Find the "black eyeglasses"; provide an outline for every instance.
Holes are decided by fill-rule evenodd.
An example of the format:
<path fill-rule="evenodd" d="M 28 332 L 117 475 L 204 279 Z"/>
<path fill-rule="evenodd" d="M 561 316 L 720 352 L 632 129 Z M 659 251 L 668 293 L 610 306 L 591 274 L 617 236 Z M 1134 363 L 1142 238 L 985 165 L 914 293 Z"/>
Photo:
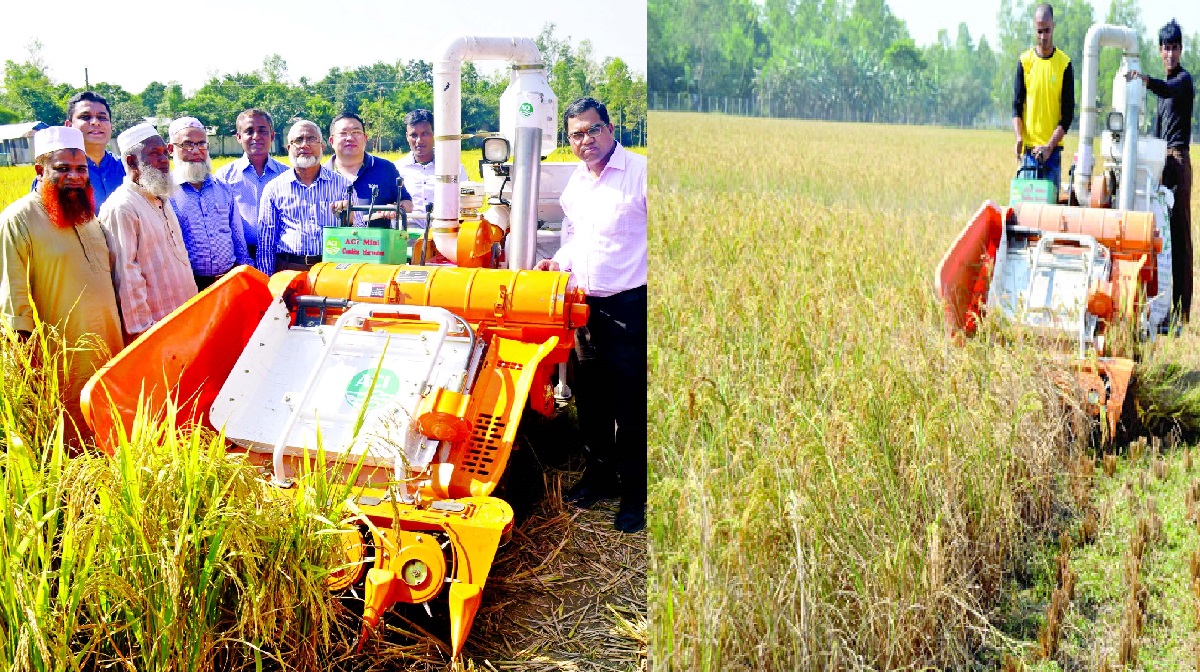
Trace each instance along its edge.
<path fill-rule="evenodd" d="M 578 132 L 570 133 L 568 136 L 571 142 L 578 143 L 583 141 L 585 135 L 595 138 L 599 136 L 605 127 L 604 123 L 599 123 L 591 126 L 584 132 Z"/>

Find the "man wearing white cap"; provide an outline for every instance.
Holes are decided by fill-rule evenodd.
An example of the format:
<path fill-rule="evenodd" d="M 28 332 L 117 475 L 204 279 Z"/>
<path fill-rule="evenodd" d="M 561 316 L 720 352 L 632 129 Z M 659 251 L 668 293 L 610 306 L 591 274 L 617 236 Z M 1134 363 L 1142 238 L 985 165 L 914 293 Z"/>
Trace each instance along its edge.
<path fill-rule="evenodd" d="M 214 179 L 211 174 L 211 162 L 208 154 L 206 129 L 201 122 L 193 117 L 182 117 L 172 122 L 169 129 L 170 149 L 174 163 L 172 174 L 178 189 L 170 200 L 179 221 L 197 288 L 202 291 L 237 265 L 253 264 L 247 252 L 244 234 L 245 225 L 229 186 Z"/>
<path fill-rule="evenodd" d="M 115 286 L 127 343 L 198 293 L 179 223 L 169 199 L 175 188 L 169 172 L 170 163 L 167 145 L 152 125 L 143 122 L 118 135 L 118 146 L 127 171 L 126 180 L 101 208 L 99 218 L 109 245 Z"/>
<path fill-rule="evenodd" d="M 34 134 L 35 170 L 39 180 L 39 189 L 18 199 L 0 214 L 0 313 L 10 329 L 25 338 L 35 331 L 34 310 L 43 324 L 52 325 L 62 336 L 62 343 L 68 347 L 67 378 L 63 387 L 68 414 L 80 432 L 85 432 L 78 396 L 91 374 L 123 347 L 118 310 L 110 273 L 110 258 L 102 230 L 93 213 L 93 199 L 83 133 L 74 127 L 49 127 Z M 67 442 L 79 446 L 79 437 L 68 431 Z"/>

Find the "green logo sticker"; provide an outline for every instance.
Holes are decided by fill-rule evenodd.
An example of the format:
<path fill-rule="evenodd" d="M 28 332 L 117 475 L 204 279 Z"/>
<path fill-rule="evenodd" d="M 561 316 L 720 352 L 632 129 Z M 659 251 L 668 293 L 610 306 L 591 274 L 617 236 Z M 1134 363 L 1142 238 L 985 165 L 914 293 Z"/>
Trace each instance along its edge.
<path fill-rule="evenodd" d="M 400 382 L 399 378 L 393 371 L 386 369 L 381 369 L 369 402 L 366 408 L 371 409 L 392 399 L 399 390 Z M 354 375 L 347 386 L 345 397 L 346 401 L 351 407 L 359 408 L 366 397 L 376 370 L 372 368 L 363 370 Z"/>
<path fill-rule="evenodd" d="M 520 114 L 524 117 L 528 117 L 532 115 L 533 111 L 533 107 L 531 103 L 527 102 L 523 102 L 519 107 Z"/>
<path fill-rule="evenodd" d="M 325 254 L 333 255 L 338 253 L 340 249 L 340 240 L 335 237 L 328 237 L 325 242 Z"/>

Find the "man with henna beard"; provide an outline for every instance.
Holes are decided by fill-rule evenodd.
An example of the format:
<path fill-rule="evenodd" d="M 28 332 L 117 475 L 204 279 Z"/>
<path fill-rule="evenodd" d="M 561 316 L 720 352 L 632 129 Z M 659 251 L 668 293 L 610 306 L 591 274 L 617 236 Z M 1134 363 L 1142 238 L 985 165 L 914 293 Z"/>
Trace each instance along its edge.
<path fill-rule="evenodd" d="M 39 180 L 38 190 L 22 197 L 0 213 L 0 311 L 10 336 L 26 339 L 35 331 L 34 310 L 42 323 L 55 329 L 61 336 L 68 355 L 67 378 L 62 385 L 65 406 L 76 428 L 67 427 L 67 442 L 78 447 L 87 430 L 82 418 L 79 396 L 88 378 L 122 347 L 120 320 L 111 278 L 109 253 L 103 233 L 95 216 L 83 133 L 72 127 L 49 127 L 34 134 L 35 170 Z M 59 342 L 50 340 L 52 349 Z"/>

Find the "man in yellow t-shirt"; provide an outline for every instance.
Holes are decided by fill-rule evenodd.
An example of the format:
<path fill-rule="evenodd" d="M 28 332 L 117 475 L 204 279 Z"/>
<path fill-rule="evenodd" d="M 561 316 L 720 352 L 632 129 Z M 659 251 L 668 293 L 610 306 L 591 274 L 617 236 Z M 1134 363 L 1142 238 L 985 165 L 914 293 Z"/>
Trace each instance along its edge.
<path fill-rule="evenodd" d="M 1061 141 L 1068 131 L 1074 115 L 1074 74 L 1070 58 L 1053 44 L 1054 19 L 1052 7 L 1045 2 L 1037 6 L 1034 12 L 1035 46 L 1021 54 L 1015 76 L 1013 106 L 1013 126 L 1016 137 L 1016 155 L 1023 168 L 1041 166 L 1043 175 L 1057 186 L 1061 184 Z"/>

